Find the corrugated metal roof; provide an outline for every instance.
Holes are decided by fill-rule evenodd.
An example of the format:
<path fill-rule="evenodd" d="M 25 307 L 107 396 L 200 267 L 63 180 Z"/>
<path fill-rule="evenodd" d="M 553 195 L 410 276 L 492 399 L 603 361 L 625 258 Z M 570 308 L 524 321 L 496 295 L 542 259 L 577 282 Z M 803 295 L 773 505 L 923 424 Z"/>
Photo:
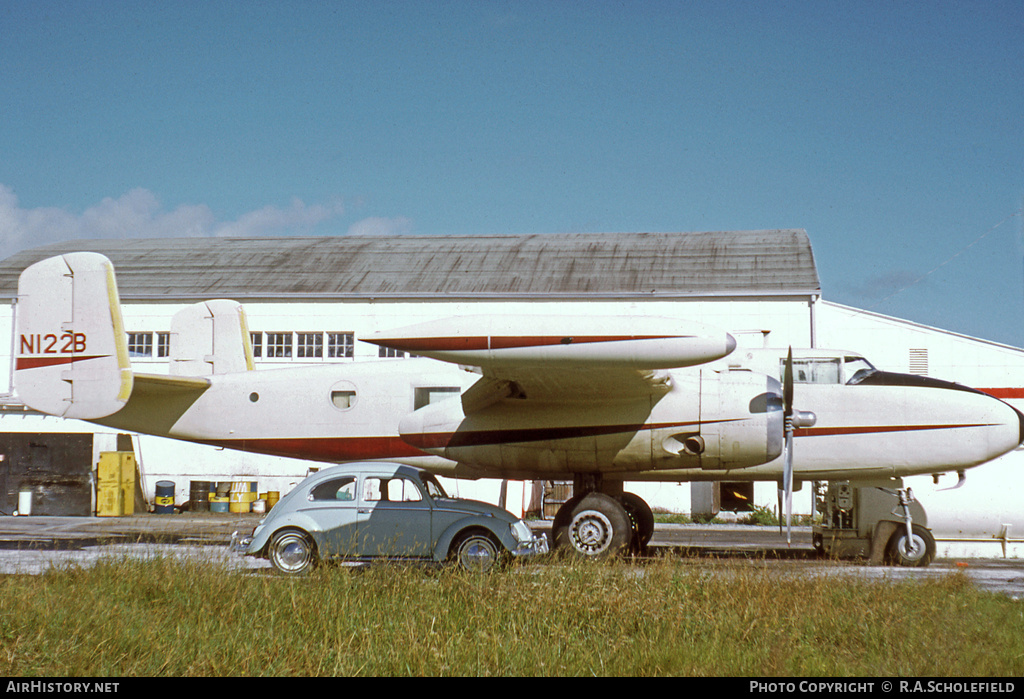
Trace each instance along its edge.
<path fill-rule="evenodd" d="M 65 252 L 86 250 L 102 253 L 115 263 L 122 299 L 267 298 L 412 298 L 444 295 L 469 298 L 622 297 L 660 297 L 818 294 L 820 286 L 808 236 L 801 229 L 694 233 L 547 234 L 512 236 L 462 236 L 191 238 L 68 241 L 21 252 L 0 263 L 0 297 L 11 299 L 16 293 L 18 274 L 32 262 Z"/>

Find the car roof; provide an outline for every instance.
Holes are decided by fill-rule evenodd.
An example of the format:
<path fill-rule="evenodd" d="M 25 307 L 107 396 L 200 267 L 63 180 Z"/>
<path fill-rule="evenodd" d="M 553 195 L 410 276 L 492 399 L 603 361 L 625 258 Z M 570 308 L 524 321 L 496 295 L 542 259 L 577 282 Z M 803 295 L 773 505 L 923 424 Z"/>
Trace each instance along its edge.
<path fill-rule="evenodd" d="M 403 464 L 388 462 L 347 462 L 340 464 L 336 464 L 322 469 L 318 472 L 310 475 L 306 480 L 306 485 L 312 485 L 333 477 L 349 474 L 384 476 L 393 476 L 402 475 L 418 479 L 424 470 Z"/>

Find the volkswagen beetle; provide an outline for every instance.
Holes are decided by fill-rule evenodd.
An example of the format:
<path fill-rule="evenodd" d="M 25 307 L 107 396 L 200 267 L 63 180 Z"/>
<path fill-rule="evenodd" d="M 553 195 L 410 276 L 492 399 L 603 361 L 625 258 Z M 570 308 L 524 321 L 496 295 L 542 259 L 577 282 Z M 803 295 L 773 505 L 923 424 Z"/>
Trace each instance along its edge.
<path fill-rule="evenodd" d="M 534 555 L 548 551 L 547 537 L 534 535 L 526 523 L 505 510 L 486 503 L 450 497 L 431 473 L 405 465 L 373 462 L 330 466 L 306 478 L 282 499 L 238 547 L 248 555 L 266 557 L 279 572 L 292 575 L 304 574 L 323 560 L 417 559 L 455 562 L 466 570 L 487 572 L 505 557 Z"/>

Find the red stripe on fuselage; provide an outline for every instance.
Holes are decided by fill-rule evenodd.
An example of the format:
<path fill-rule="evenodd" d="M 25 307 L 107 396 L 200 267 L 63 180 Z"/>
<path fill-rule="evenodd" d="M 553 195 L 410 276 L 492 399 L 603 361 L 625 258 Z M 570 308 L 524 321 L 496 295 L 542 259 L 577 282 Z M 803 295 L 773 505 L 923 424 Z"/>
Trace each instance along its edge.
<path fill-rule="evenodd" d="M 433 433 L 425 435 L 409 435 L 410 439 L 419 438 L 414 446 L 399 437 L 276 438 L 233 440 L 196 440 L 206 444 L 255 453 L 331 462 L 429 456 L 421 448 L 442 448 L 446 446 L 487 446 L 534 441 L 634 432 L 644 429 L 681 428 L 698 426 L 693 422 L 635 426 L 631 425 L 565 428 L 558 429 L 577 430 L 575 434 L 556 437 L 544 430 L 532 430 L 534 437 L 530 438 L 527 430 L 511 431 L 482 431 L 466 433 Z M 795 436 L 807 437 L 870 434 L 990 426 L 985 424 L 952 424 L 948 425 L 919 425 L 804 428 L 795 430 Z M 446 441 L 459 436 L 458 444 Z"/>
<path fill-rule="evenodd" d="M 976 424 L 952 424 L 930 425 L 892 425 L 836 427 L 824 427 L 798 428 L 794 430 L 794 436 L 801 437 L 835 436 L 840 435 L 856 435 L 935 430 L 981 427 L 994 426 L 986 423 L 978 423 Z"/>
<path fill-rule="evenodd" d="M 1008 387 L 1006 388 L 982 388 L 977 390 L 999 399 L 1024 399 L 1024 388 L 1018 387 Z"/>
<path fill-rule="evenodd" d="M 430 456 L 422 451 L 408 444 L 399 437 L 355 437 L 349 438 L 331 437 L 329 438 L 281 438 L 226 440 L 196 440 L 210 445 L 255 453 L 321 461 L 348 461 L 389 458 Z"/>

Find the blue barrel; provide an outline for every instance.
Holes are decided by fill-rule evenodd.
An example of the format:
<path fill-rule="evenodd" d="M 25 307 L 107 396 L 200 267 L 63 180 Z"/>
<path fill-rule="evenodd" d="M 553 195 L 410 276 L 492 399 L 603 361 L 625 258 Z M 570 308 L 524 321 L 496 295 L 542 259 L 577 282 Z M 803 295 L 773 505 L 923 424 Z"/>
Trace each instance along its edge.
<path fill-rule="evenodd" d="M 175 485 L 173 481 L 158 481 L 156 485 L 155 510 L 155 514 L 173 514 L 175 497 Z"/>

